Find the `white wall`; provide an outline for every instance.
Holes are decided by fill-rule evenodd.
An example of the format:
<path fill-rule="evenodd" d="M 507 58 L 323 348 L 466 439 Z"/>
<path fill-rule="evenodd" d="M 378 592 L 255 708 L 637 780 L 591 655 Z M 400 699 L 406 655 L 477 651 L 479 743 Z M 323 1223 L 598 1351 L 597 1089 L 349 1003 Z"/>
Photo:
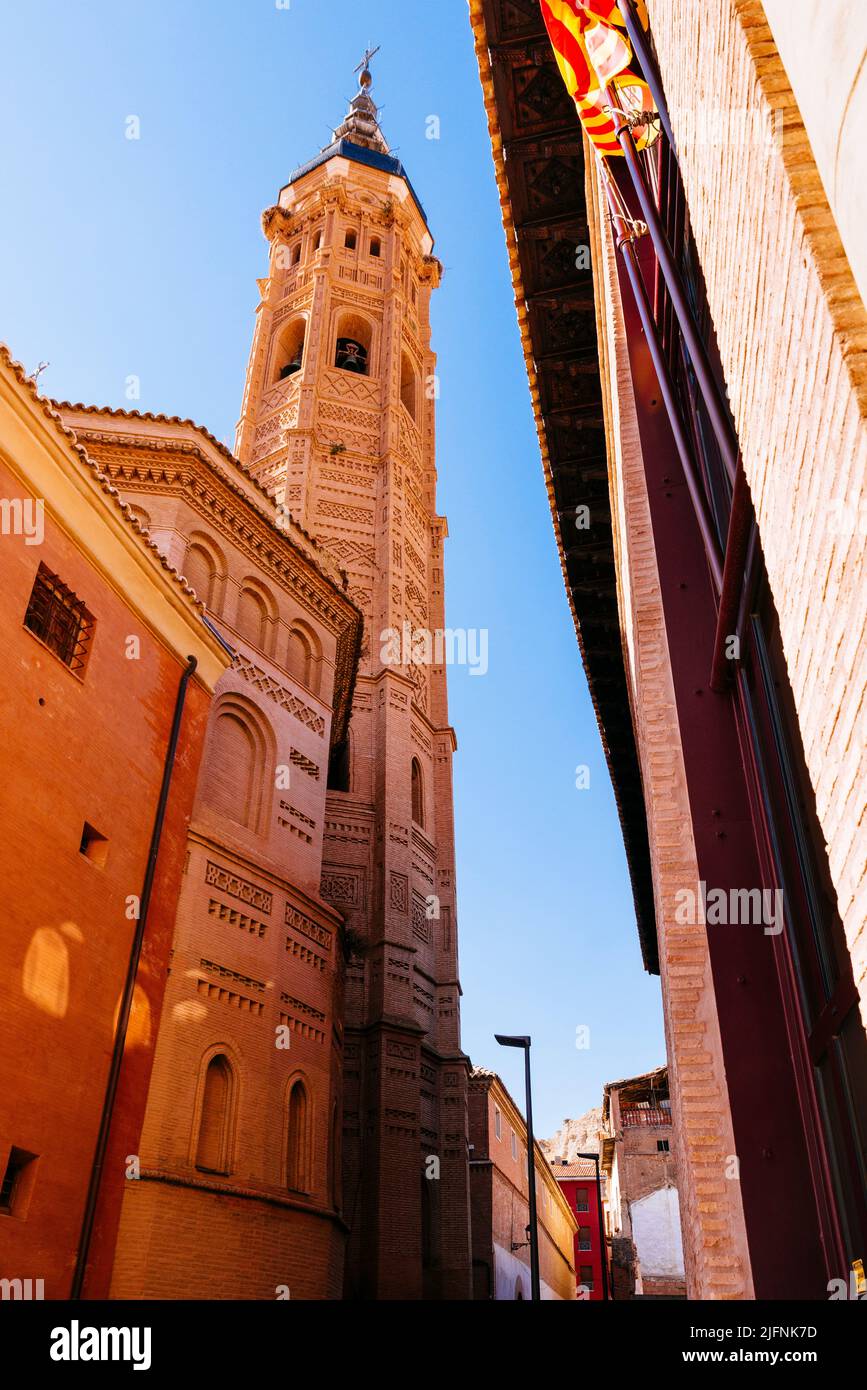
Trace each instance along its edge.
<path fill-rule="evenodd" d="M 531 1300 L 530 1267 L 514 1254 L 495 1242 L 494 1247 L 494 1280 L 495 1286 L 494 1295 L 497 1300 L 515 1301 L 518 1283 L 520 1283 L 524 1300 Z M 560 1296 L 556 1293 L 540 1277 L 540 1292 L 542 1300 L 559 1300 Z"/>
<path fill-rule="evenodd" d="M 640 1266 L 642 1276 L 659 1276 L 684 1277 L 684 1264 L 677 1188 L 664 1187 L 630 1204 L 632 1231 Z"/>

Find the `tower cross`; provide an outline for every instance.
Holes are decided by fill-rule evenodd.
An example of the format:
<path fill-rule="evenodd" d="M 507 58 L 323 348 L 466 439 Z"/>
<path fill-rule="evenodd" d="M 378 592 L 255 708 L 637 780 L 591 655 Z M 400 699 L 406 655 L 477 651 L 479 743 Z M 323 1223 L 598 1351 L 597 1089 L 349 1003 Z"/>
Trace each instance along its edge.
<path fill-rule="evenodd" d="M 380 50 L 381 45 L 374 48 L 368 46 L 361 61 L 354 70 L 357 73 L 363 73 L 369 70 L 369 65 L 372 60 Z"/>

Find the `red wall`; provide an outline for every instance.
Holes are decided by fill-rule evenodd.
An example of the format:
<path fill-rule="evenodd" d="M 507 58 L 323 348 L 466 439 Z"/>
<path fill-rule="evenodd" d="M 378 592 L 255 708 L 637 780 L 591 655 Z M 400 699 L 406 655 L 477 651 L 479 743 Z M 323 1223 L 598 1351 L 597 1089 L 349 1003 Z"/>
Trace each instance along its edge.
<path fill-rule="evenodd" d="M 591 1266 L 593 1271 L 593 1287 L 587 1301 L 601 1301 L 603 1297 L 602 1270 L 602 1242 L 599 1223 L 599 1210 L 597 1198 L 597 1184 L 595 1178 L 558 1178 L 558 1182 L 580 1226 L 590 1228 L 590 1251 L 579 1250 L 579 1236 L 577 1231 L 574 1238 L 574 1261 L 576 1273 L 576 1286 L 580 1288 L 582 1283 L 581 1266 Z M 587 1211 L 579 1211 L 577 1205 L 580 1193 L 586 1197 Z M 556 1177 L 556 1165 L 554 1171 Z"/>
<path fill-rule="evenodd" d="M 125 915 L 125 899 L 141 893 L 177 691 L 184 664 L 151 636 L 118 593 L 46 514 L 45 543 L 28 547 L 22 537 L 4 535 L 0 541 L 0 623 L 4 644 L 4 671 L 0 701 L 0 803 L 3 928 L 0 934 L 0 1167 L 4 1172 L 11 1145 L 39 1155 L 27 1216 L 0 1214 L 0 1277 L 44 1279 L 45 1298 L 68 1297 L 113 1043 L 114 1020 L 124 983 L 136 923 Z M 184 859 L 187 826 L 211 697 L 195 679 L 191 680 L 138 982 L 147 1005 L 133 1018 L 92 1250 L 94 1266 L 85 1293 L 97 1297 L 107 1289 L 124 1177 L 123 1159 L 137 1150 L 165 982 L 176 901 Z M 88 664 L 81 681 L 22 625 L 40 560 L 83 600 L 96 620 Z M 108 861 L 101 868 L 78 852 L 85 820 L 108 838 Z M 21 496 L 21 484 L 0 465 L 0 496 Z M 126 659 L 126 638 L 134 634 L 142 640 L 139 660 Z"/>

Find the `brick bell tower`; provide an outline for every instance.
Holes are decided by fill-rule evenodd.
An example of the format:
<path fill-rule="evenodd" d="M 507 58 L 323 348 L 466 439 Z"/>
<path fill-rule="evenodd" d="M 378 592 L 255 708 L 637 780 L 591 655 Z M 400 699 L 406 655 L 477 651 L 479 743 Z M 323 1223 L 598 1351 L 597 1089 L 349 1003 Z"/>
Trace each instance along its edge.
<path fill-rule="evenodd" d="M 262 220 L 270 246 L 269 277 L 262 281 L 235 453 L 291 516 L 336 558 L 349 576 L 350 594 L 364 614 L 364 637 L 348 741 L 331 759 L 321 894 L 344 914 L 347 930 L 342 1157 L 342 1214 L 349 1228 L 345 1290 L 346 1298 L 471 1298 L 467 1128 L 468 1062 L 460 1047 L 453 832 L 452 757 L 457 743 L 448 719 L 445 666 L 412 663 L 403 640 L 398 665 L 385 634 L 435 633 L 444 629 L 443 546 L 448 527 L 436 509 L 435 426 L 435 357 L 430 346 L 429 300 L 442 275 L 425 215 L 400 162 L 389 151 L 372 97 L 369 52 L 360 66 L 360 88 L 330 145 L 294 173 Z"/>

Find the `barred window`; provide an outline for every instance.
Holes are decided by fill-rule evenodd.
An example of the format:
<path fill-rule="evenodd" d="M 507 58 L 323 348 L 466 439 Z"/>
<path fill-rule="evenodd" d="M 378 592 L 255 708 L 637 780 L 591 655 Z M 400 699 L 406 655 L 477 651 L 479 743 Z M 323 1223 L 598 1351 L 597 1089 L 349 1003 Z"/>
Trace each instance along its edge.
<path fill-rule="evenodd" d="M 87 661 L 94 627 L 94 620 L 82 601 L 53 573 L 44 564 L 40 564 L 24 620 L 24 625 L 67 665 L 75 674 L 82 675 Z"/>

